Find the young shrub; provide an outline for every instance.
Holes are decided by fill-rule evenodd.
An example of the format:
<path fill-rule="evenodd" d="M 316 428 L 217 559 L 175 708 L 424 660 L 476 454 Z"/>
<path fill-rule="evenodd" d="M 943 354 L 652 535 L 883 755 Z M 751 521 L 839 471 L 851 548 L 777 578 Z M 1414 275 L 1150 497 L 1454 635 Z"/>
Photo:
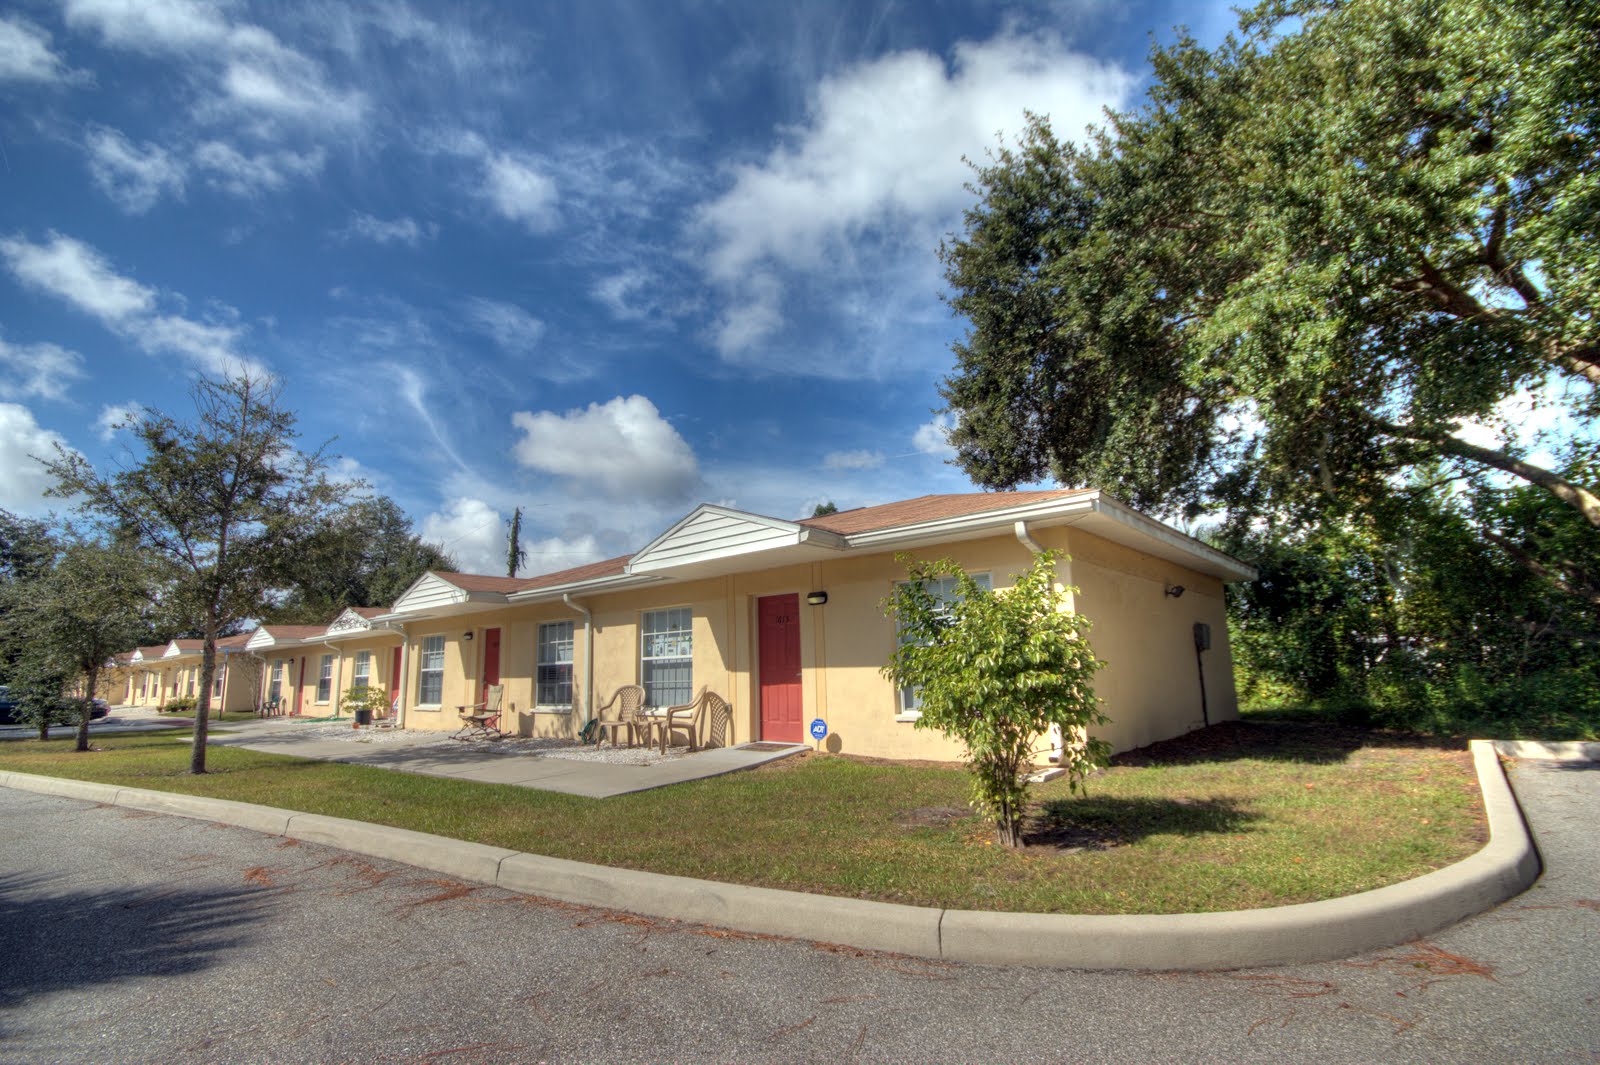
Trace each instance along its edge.
<path fill-rule="evenodd" d="M 966 746 L 973 807 L 993 819 L 1000 842 L 1009 847 L 1020 846 L 1028 786 L 1022 776 L 1055 725 L 1066 741 L 1060 768 L 1066 770 L 1071 790 L 1078 791 L 1086 774 L 1110 753 L 1107 743 L 1087 737 L 1086 728 L 1106 722 L 1092 688 L 1093 675 L 1103 664 L 1094 657 L 1087 639 L 1088 620 L 1063 609 L 1065 592 L 1056 588 L 1056 552 L 1042 552 L 1026 573 L 1015 575 L 1013 588 L 992 594 L 950 559 L 926 562 L 899 555 L 910 577 L 883 605 L 900 629 L 900 645 L 883 671 L 897 686 L 918 689 L 922 712 L 914 727 L 936 729 Z M 941 578 L 950 578 L 954 588 L 940 595 Z"/>
<path fill-rule="evenodd" d="M 372 721 L 381 718 L 389 711 L 391 704 L 390 699 L 384 688 L 373 686 L 352 686 L 344 691 L 339 701 L 339 712 L 354 715 L 363 710 L 370 712 Z"/>

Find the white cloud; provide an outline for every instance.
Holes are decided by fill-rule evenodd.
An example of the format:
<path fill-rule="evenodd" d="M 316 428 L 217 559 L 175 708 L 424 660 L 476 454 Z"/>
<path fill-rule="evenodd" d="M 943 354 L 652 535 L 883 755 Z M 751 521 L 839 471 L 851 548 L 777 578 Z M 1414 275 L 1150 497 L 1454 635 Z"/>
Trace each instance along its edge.
<path fill-rule="evenodd" d="M 246 155 L 227 143 L 216 141 L 208 141 L 198 146 L 194 153 L 195 165 L 209 173 L 211 184 L 233 195 L 249 198 L 280 189 L 292 178 L 308 178 L 320 173 L 327 156 L 320 148 L 302 153 L 284 150 Z"/>
<path fill-rule="evenodd" d="M 140 404 L 110 404 L 104 405 L 95 423 L 101 440 L 109 443 L 121 429 L 138 420 L 144 411 Z"/>
<path fill-rule="evenodd" d="M 219 44 L 226 38 L 228 27 L 218 5 L 200 0 L 67 0 L 64 6 L 67 24 L 75 28 L 97 30 L 107 45 L 154 53 L 174 51 L 187 51 Z"/>
<path fill-rule="evenodd" d="M 413 247 L 419 246 L 424 239 L 432 239 L 438 233 L 438 226 L 432 222 L 421 224 L 409 217 L 403 216 L 389 221 L 369 214 L 358 212 L 353 214 L 350 221 L 338 234 L 343 240 L 360 239 L 381 245 L 404 244 Z"/>
<path fill-rule="evenodd" d="M 318 129 L 345 128 L 359 123 L 369 108 L 364 94 L 355 89 L 341 89 L 330 84 L 321 63 L 282 43 L 270 32 L 252 23 L 231 21 L 225 6 L 196 0 L 67 0 L 64 13 L 69 27 L 97 31 L 104 45 L 152 55 L 177 55 L 207 72 L 211 81 L 196 105 L 199 114 L 222 122 L 246 116 L 269 121 L 279 119 Z"/>
<path fill-rule="evenodd" d="M 52 233 L 48 245 L 32 244 L 19 237 L 0 238 L 0 249 L 14 275 L 26 284 L 65 299 L 81 310 L 106 322 L 116 322 L 150 311 L 156 300 L 156 291 L 117 274 L 95 249 L 70 237 Z"/>
<path fill-rule="evenodd" d="M 505 575 L 507 559 L 509 518 L 485 501 L 472 497 L 455 497 L 439 511 L 427 515 L 419 524 L 419 534 L 424 540 L 440 544 L 464 572 L 493 575 Z M 518 576 L 527 577 L 574 567 L 605 557 L 606 553 L 593 535 L 583 534 L 570 537 L 531 538 L 524 533 L 520 543 L 526 554 L 524 565 L 518 571 Z"/>
<path fill-rule="evenodd" d="M 222 76 L 222 86 L 230 101 L 250 111 L 296 120 L 319 126 L 350 126 L 360 121 L 367 109 L 365 96 L 357 90 L 339 90 L 329 84 L 320 64 L 281 43 L 273 34 L 255 25 L 240 25 L 229 34 L 230 55 Z"/>
<path fill-rule="evenodd" d="M 99 251 L 77 240 L 52 232 L 48 244 L 34 244 L 20 237 L 0 238 L 0 254 L 13 274 L 26 285 L 60 298 L 100 321 L 103 326 L 151 354 L 177 354 L 207 373 L 232 375 L 245 371 L 262 378 L 269 375 L 263 366 L 237 353 L 236 346 L 243 330 L 233 325 L 205 323 L 156 312 L 157 291 L 116 273 Z"/>
<path fill-rule="evenodd" d="M 553 412 L 515 412 L 512 424 L 526 435 L 513 446 L 514 459 L 526 467 L 572 479 L 586 490 L 593 488 L 612 500 L 638 499 L 658 503 L 690 499 L 701 486 L 699 466 L 690 446 L 645 396 L 631 395 L 560 414 Z"/>
<path fill-rule="evenodd" d="M 964 186 L 971 176 L 962 157 L 978 158 L 999 131 L 1021 129 L 1026 108 L 1052 115 L 1057 130 L 1067 137 L 1101 117 L 1101 108 L 1122 103 L 1137 83 L 1132 73 L 1073 52 L 1055 36 L 1007 36 L 956 45 L 950 63 L 920 50 L 890 54 L 824 79 L 813 92 L 805 121 L 761 161 L 735 167 L 731 187 L 696 211 L 694 228 L 705 249 L 704 268 L 709 279 L 722 288 L 729 304 L 714 338 L 723 356 L 734 359 L 782 327 L 781 303 L 772 295 L 785 271 L 824 276 L 840 270 L 840 259 L 902 258 L 909 249 L 924 257 L 970 196 Z M 859 262 L 851 263 L 858 278 L 879 272 Z"/>
<path fill-rule="evenodd" d="M 38 459 L 54 459 L 56 445 L 67 447 L 65 439 L 58 434 L 39 426 L 29 408 L 13 403 L 0 402 L 0 507 L 20 514 L 38 514 L 49 508 L 44 492 L 55 483 Z"/>
<path fill-rule="evenodd" d="M 873 469 L 884 464 L 885 456 L 881 451 L 862 449 L 858 450 L 829 452 L 823 459 L 823 468 L 830 471 L 849 471 Z"/>
<path fill-rule="evenodd" d="M 499 301 L 474 297 L 465 303 L 465 314 L 474 328 L 490 338 L 505 351 L 525 356 L 536 347 L 545 330 L 544 323 L 516 305 Z"/>
<path fill-rule="evenodd" d="M 545 232 L 553 228 L 559 219 L 556 211 L 557 193 L 555 182 L 543 172 L 532 157 L 518 153 L 492 152 L 483 157 L 484 181 L 482 193 L 497 213 L 508 220 L 516 222 L 535 233 Z"/>
<path fill-rule="evenodd" d="M 12 345 L 0 336 L 0 398 L 17 400 L 35 397 L 57 401 L 65 399 L 67 389 L 71 381 L 84 377 L 82 357 L 74 352 L 50 343 Z"/>
<path fill-rule="evenodd" d="M 184 164 L 160 146 L 148 143 L 136 145 L 115 129 L 99 128 L 90 132 L 86 140 L 91 177 L 107 196 L 129 213 L 141 214 L 152 208 L 165 193 L 182 198 L 187 178 Z"/>
<path fill-rule="evenodd" d="M 503 573 L 506 554 L 504 520 L 500 513 L 479 499 L 458 498 L 449 502 L 442 511 L 429 514 L 420 522 L 420 535 L 424 540 L 440 545 L 464 572 L 484 574 Z"/>
<path fill-rule="evenodd" d="M 913 446 L 920 452 L 937 458 L 949 460 L 955 457 L 956 451 L 949 442 L 948 437 L 955 424 L 953 419 L 948 415 L 940 415 L 920 426 L 913 435 Z"/>
<path fill-rule="evenodd" d="M 35 25 L 19 18 L 0 18 L 0 81 L 35 82 L 47 83 L 68 80 L 71 76 L 62 60 L 50 47 L 50 35 Z"/>
<path fill-rule="evenodd" d="M 651 290 L 658 281 L 649 272 L 635 268 L 629 268 L 602 279 L 592 286 L 591 294 L 619 320 L 630 321 L 647 318 L 653 313 L 654 305 Z"/>

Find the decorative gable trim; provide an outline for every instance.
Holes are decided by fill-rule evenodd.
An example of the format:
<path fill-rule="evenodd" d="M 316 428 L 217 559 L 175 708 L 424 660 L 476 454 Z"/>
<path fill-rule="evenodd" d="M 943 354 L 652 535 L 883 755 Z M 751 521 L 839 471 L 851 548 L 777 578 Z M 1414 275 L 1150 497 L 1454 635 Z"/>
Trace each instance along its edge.
<path fill-rule="evenodd" d="M 354 609 L 347 608 L 328 625 L 326 632 L 330 636 L 369 631 L 372 627 L 371 622 Z"/>

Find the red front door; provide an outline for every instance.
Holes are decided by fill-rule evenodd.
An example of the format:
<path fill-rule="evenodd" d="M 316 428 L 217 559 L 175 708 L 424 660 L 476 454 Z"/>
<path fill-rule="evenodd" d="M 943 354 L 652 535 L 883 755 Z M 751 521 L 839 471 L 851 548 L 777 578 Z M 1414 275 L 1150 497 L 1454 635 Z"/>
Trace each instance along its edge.
<path fill-rule="evenodd" d="M 500 684 L 500 652 L 501 632 L 500 628 L 486 629 L 483 635 L 483 679 L 480 701 L 488 701 L 488 687 Z"/>
<path fill-rule="evenodd" d="M 758 602 L 758 643 L 762 740 L 800 743 L 804 736 L 801 675 L 799 595 L 790 594 L 760 598 Z"/>
<path fill-rule="evenodd" d="M 397 646 L 392 652 L 391 669 L 391 682 L 388 694 L 392 706 L 396 705 L 400 690 L 401 674 L 402 648 Z"/>
<path fill-rule="evenodd" d="M 306 658 L 302 657 L 299 661 L 298 679 L 295 685 L 294 715 L 302 714 L 302 704 L 304 689 Z"/>

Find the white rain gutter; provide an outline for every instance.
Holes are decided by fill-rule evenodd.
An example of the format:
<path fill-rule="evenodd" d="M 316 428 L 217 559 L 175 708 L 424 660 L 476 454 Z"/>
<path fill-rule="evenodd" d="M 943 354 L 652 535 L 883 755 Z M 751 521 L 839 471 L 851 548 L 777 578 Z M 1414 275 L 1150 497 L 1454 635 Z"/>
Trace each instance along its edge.
<path fill-rule="evenodd" d="M 594 716 L 595 694 L 593 690 L 594 674 L 594 637 L 592 612 L 572 598 L 571 593 L 563 593 L 562 600 L 569 608 L 585 617 L 585 660 L 586 664 L 585 679 L 585 699 L 588 709 L 584 724 Z M 537 663 L 535 663 L 535 679 L 534 705 L 538 705 L 537 684 Z M 584 727 L 579 723 L 578 728 Z"/>

